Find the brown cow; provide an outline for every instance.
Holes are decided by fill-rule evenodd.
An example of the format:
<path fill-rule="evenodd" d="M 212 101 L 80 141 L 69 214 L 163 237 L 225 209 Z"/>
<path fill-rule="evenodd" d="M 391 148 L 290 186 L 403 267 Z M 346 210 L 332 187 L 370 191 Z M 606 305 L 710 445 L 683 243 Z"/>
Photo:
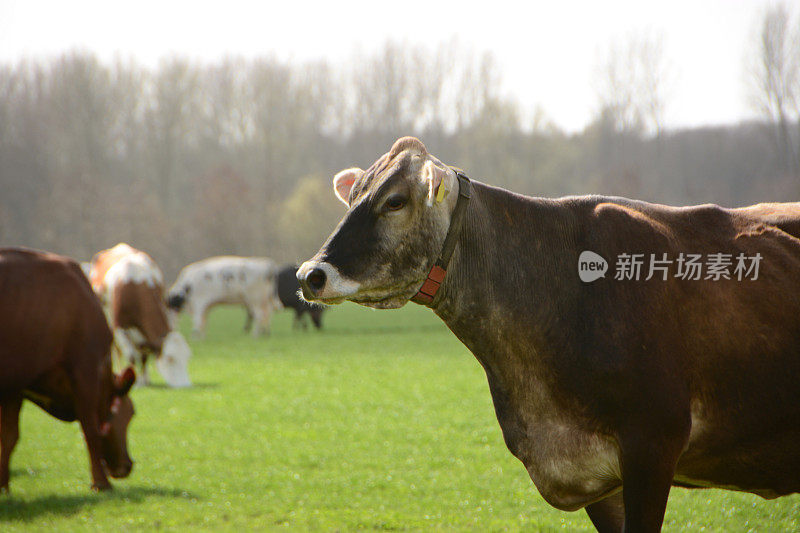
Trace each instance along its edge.
<path fill-rule="evenodd" d="M 507 447 L 521 460 L 544 499 L 561 510 L 585 509 L 599 531 L 659 531 L 671 485 L 735 489 L 771 498 L 800 491 L 800 204 L 767 204 L 736 210 L 710 205 L 680 208 L 610 197 L 529 198 L 473 181 L 434 158 L 416 138 L 403 138 L 367 170 L 349 169 L 334 177 L 335 192 L 350 208 L 320 251 L 297 271 L 306 299 L 330 303 L 348 300 L 378 308 L 397 308 L 412 300 L 430 306 L 483 365 Z M 640 254 L 667 271 L 645 269 L 635 278 L 626 266 Z M 708 270 L 698 277 L 681 274 L 693 254 L 706 259 Z M 750 260 L 746 277 L 735 267 L 721 268 L 740 257 Z M 606 259 L 618 269 L 616 275 L 602 276 Z M 583 267 L 602 270 L 593 276 L 579 277 Z M 761 272 L 750 270 L 758 257 Z"/>
<path fill-rule="evenodd" d="M 106 307 L 109 323 L 112 328 L 116 345 L 123 357 L 133 364 L 138 360 L 141 365 L 141 384 L 148 384 L 147 361 L 149 354 L 155 354 L 156 366 L 168 385 L 172 387 L 186 387 L 191 385 L 187 369 L 191 353 L 190 347 L 180 332 L 172 328 L 164 300 L 163 277 L 161 271 L 149 255 L 121 242 L 112 248 L 102 251 L 95 255 L 91 262 L 90 277 L 94 289 Z"/>
<path fill-rule="evenodd" d="M 110 348 L 112 337 L 99 302 L 79 265 L 68 258 L 24 249 L 0 248 L 0 387 L 0 491 L 8 491 L 10 456 L 19 437 L 18 424 L 20 408 L 24 398 L 31 400 L 53 416 L 64 421 L 79 421 L 88 447 L 94 490 L 111 489 L 106 473 L 121 479 L 130 474 L 133 464 L 127 452 L 127 427 L 133 415 L 133 404 L 127 394 L 136 377 L 130 367 L 120 376 L 114 376 L 111 369 Z"/>

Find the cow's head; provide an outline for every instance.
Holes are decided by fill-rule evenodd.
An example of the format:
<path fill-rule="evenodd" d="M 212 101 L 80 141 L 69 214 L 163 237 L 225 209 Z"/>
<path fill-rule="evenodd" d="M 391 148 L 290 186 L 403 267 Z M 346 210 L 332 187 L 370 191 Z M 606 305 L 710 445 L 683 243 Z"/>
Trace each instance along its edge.
<path fill-rule="evenodd" d="M 187 366 L 191 355 L 191 351 L 189 346 L 182 334 L 176 331 L 172 331 L 165 337 L 160 355 L 156 358 L 156 366 L 159 372 L 170 387 L 187 387 L 191 386 L 191 382 L 189 378 Z"/>
<path fill-rule="evenodd" d="M 191 286 L 187 284 L 178 285 L 177 283 L 170 288 L 170 289 L 165 302 L 168 308 L 176 312 L 180 312 L 188 300 L 191 290 Z"/>
<path fill-rule="evenodd" d="M 348 206 L 348 211 L 334 231 L 314 257 L 302 265 L 297 273 L 306 300 L 330 304 L 348 300 L 375 308 L 400 308 L 418 291 L 440 251 L 448 230 L 452 210 L 458 195 L 452 193 L 458 188 L 455 172 L 430 154 L 418 139 L 406 136 L 396 141 L 389 152 L 381 157 L 366 171 L 356 168 L 341 171 L 333 179 L 335 195 Z"/>
<path fill-rule="evenodd" d="M 136 378 L 134 370 L 129 366 L 123 373 L 114 377 L 109 397 L 101 415 L 100 433 L 102 440 L 103 458 L 108 474 L 116 478 L 123 478 L 129 475 L 133 467 L 133 462 L 128 454 L 127 443 L 127 428 L 134 414 L 133 404 L 128 394 Z"/>

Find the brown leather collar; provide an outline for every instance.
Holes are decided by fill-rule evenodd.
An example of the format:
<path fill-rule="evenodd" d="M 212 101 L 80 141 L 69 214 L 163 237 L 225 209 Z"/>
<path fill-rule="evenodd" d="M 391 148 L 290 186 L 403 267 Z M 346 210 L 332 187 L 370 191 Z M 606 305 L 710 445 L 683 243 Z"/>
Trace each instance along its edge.
<path fill-rule="evenodd" d="M 463 221 L 464 215 L 471 196 L 471 184 L 469 178 L 458 169 L 453 168 L 457 176 L 459 185 L 458 198 L 452 214 L 449 228 L 441 252 L 423 284 L 415 296 L 410 299 L 414 302 L 430 307 L 447 273 L 447 267 L 456 245 Z"/>

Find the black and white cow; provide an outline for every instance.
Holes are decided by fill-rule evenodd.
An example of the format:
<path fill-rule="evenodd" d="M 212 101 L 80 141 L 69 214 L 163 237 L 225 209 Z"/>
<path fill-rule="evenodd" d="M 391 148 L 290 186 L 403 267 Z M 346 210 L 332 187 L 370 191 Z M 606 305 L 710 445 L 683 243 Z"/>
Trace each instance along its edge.
<path fill-rule="evenodd" d="M 306 327 L 303 317 L 306 313 L 310 316 L 313 323 L 317 329 L 321 329 L 322 325 L 321 320 L 325 307 L 320 305 L 310 303 L 303 299 L 299 296 L 300 286 L 296 277 L 297 265 L 287 265 L 278 272 L 277 283 L 278 296 L 283 307 L 287 309 L 293 309 L 295 313 L 293 327 Z"/>
<path fill-rule="evenodd" d="M 181 270 L 177 279 L 168 292 L 167 303 L 172 310 L 179 311 L 185 308 L 192 314 L 194 333 L 201 338 L 205 333 L 207 314 L 211 307 L 222 304 L 243 305 L 248 313 L 248 326 L 253 336 L 268 332 L 273 311 L 281 308 L 276 289 L 278 268 L 273 260 L 266 258 L 230 256 L 219 256 L 205 259 L 188 265 Z"/>

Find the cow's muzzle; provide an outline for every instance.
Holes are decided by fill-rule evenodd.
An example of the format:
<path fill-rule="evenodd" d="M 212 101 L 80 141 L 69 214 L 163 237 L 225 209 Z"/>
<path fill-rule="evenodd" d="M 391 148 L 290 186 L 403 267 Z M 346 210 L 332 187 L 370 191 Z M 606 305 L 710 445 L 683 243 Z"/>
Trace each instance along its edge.
<path fill-rule="evenodd" d="M 311 261 L 304 262 L 297 271 L 296 276 L 301 287 L 304 299 L 308 301 L 321 301 L 325 303 L 337 303 L 357 292 L 360 284 L 341 275 L 334 266 L 326 262 Z"/>
<path fill-rule="evenodd" d="M 114 478 L 118 479 L 125 478 L 129 476 L 133 469 L 133 462 L 131 461 L 114 469 L 109 473 Z"/>
<path fill-rule="evenodd" d="M 130 458 L 126 458 L 118 465 L 111 467 L 104 461 L 103 462 L 105 469 L 110 476 L 117 479 L 125 478 L 129 476 L 133 469 L 134 463 Z"/>

